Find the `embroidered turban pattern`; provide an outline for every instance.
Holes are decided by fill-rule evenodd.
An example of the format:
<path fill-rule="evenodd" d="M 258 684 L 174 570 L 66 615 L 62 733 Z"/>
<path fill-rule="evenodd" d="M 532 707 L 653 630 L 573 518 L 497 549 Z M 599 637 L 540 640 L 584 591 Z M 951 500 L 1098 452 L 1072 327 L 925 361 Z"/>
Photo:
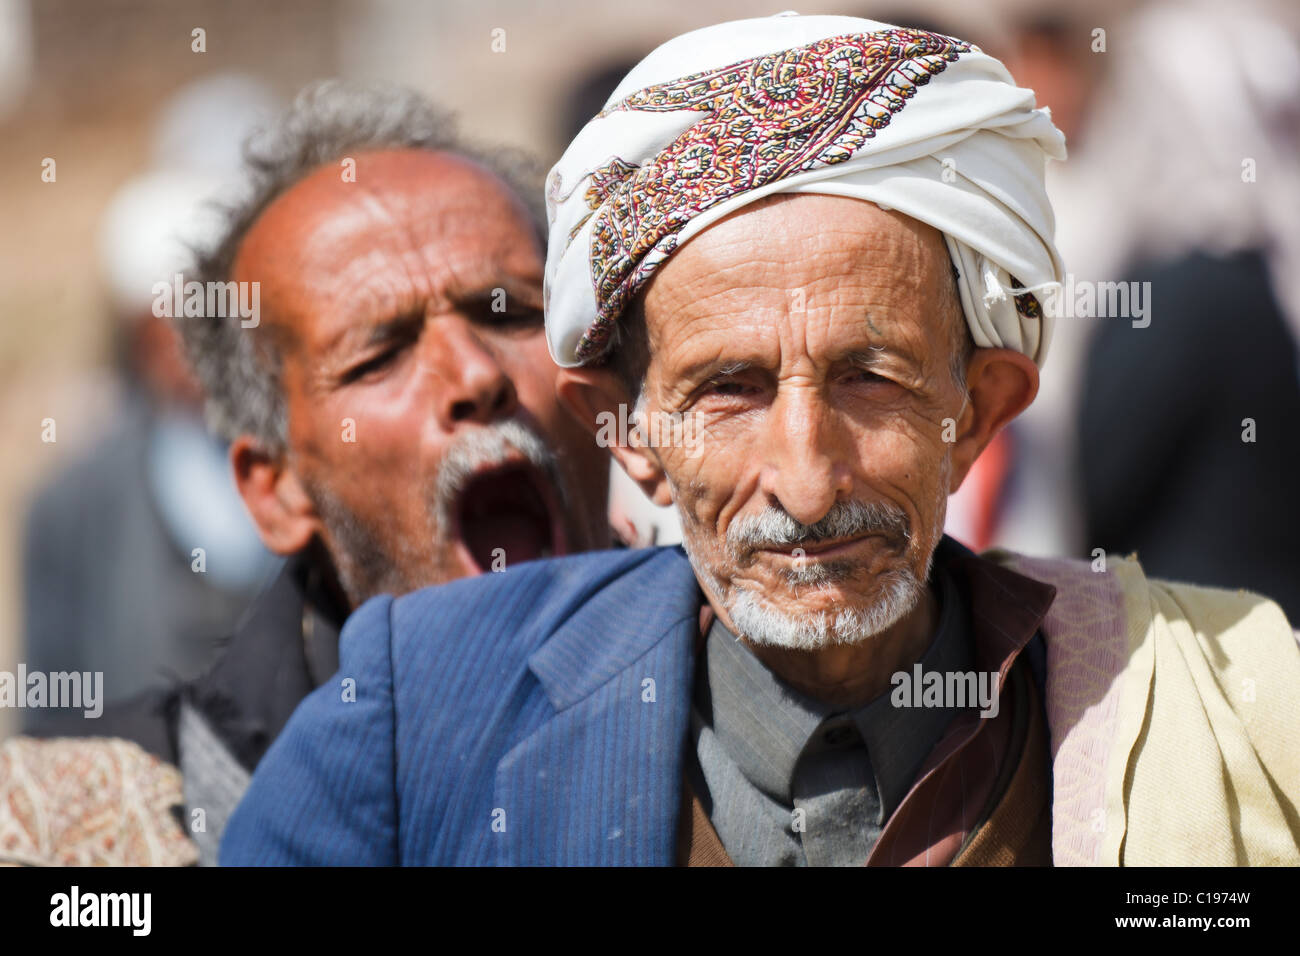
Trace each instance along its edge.
<path fill-rule="evenodd" d="M 852 18 L 780 16 L 718 25 L 680 37 L 655 50 L 628 75 L 602 111 L 580 133 L 548 177 L 547 198 L 551 227 L 546 276 L 548 343 L 558 364 L 572 366 L 597 361 L 608 351 L 617 320 L 674 249 L 717 219 L 765 195 L 780 192 L 817 192 L 864 199 L 927 223 L 942 231 L 958 274 L 962 303 L 976 345 L 1016 348 L 1042 363 L 1051 325 L 1034 294 L 1062 280 L 1063 268 L 1051 241 L 1054 224 L 1042 181 L 1046 157 L 1064 158 L 1063 139 L 1044 110 L 1034 109 L 1033 92 L 1016 87 L 1002 65 L 969 43 L 937 34 Z"/>
<path fill-rule="evenodd" d="M 583 199 L 597 217 L 592 233 L 590 258 L 597 302 L 597 318 L 577 348 L 580 359 L 590 358 L 602 351 L 614 319 L 676 245 L 677 231 L 701 212 L 730 197 L 806 170 L 847 161 L 901 110 L 915 91 L 971 45 L 937 35 L 911 29 L 893 29 L 870 34 L 835 37 L 643 89 L 604 111 L 672 111 L 688 109 L 705 115 L 640 167 L 616 157 L 595 171 Z M 572 241 L 586 219 L 569 233 Z"/>

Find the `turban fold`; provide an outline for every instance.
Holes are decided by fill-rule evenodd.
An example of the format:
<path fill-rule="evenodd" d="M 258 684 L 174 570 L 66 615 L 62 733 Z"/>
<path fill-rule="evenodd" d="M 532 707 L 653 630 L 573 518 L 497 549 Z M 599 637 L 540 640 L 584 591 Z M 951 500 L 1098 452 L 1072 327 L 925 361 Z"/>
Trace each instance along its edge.
<path fill-rule="evenodd" d="M 961 40 L 856 18 L 786 15 L 728 23 L 685 34 L 657 48 L 632 70 L 551 170 L 546 184 L 549 233 L 546 273 L 546 332 L 556 363 L 569 367 L 595 362 L 604 356 L 621 313 L 673 250 L 715 221 L 768 194 L 817 193 L 865 199 L 933 226 L 943 234 L 958 277 L 962 306 L 976 346 L 1014 348 L 1042 366 L 1050 335 L 1050 320 L 1036 295 L 1063 281 L 1063 267 L 1053 243 L 1054 219 L 1043 184 L 1046 158 L 1065 159 L 1064 139 L 1029 90 L 1018 88 L 1001 63 Z"/>

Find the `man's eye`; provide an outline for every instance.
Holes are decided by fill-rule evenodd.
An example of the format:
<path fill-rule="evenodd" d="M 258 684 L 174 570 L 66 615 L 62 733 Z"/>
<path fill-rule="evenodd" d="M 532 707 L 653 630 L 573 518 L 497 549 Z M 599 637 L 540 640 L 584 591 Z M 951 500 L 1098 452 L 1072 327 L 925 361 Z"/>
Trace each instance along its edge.
<path fill-rule="evenodd" d="M 858 369 L 850 372 L 845 376 L 845 381 L 851 384 L 859 384 L 888 383 L 889 380 L 877 373 L 866 369 Z"/>
<path fill-rule="evenodd" d="M 384 368 L 392 362 L 399 352 L 399 348 L 390 348 L 352 367 L 343 375 L 343 384 L 352 383 Z"/>
<path fill-rule="evenodd" d="M 712 382 L 704 388 L 700 394 L 704 397 L 719 399 L 743 399 L 747 402 L 754 400 L 762 389 L 754 382 L 732 380 L 732 378 L 727 378 L 727 380 Z"/>
<path fill-rule="evenodd" d="M 518 309 L 492 314 L 492 320 L 495 325 L 513 328 L 526 328 L 542 326 L 544 318 L 542 311 L 533 309 Z"/>
<path fill-rule="evenodd" d="M 502 303 L 505 308 L 493 308 L 491 302 L 484 301 L 471 308 L 470 313 L 475 322 L 485 326 L 510 330 L 535 328 L 543 326 L 543 314 L 541 310 L 514 303 Z"/>

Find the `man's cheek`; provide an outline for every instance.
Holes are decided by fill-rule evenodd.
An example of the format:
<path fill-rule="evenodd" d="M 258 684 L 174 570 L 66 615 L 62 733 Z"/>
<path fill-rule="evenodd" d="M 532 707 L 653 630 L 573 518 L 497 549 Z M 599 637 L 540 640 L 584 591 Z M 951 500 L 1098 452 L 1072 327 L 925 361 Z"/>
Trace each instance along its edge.
<path fill-rule="evenodd" d="M 693 497 L 698 491 L 707 486 L 708 460 L 705 456 L 692 456 L 683 448 L 669 446 L 643 450 L 643 454 L 648 454 L 657 459 L 676 495 L 689 495 Z"/>
<path fill-rule="evenodd" d="M 669 482 L 675 503 L 684 517 L 702 527 L 711 527 L 736 485 L 739 474 L 723 465 L 720 456 L 715 456 L 712 449 L 705 455 L 692 455 L 687 449 L 676 447 L 660 450 L 658 456 Z"/>
<path fill-rule="evenodd" d="M 510 379 L 521 399 L 548 405 L 558 405 L 556 390 L 558 370 L 539 336 L 540 346 L 530 342 L 519 348 L 502 349 L 496 353 L 498 362 L 505 375 Z"/>
<path fill-rule="evenodd" d="M 881 429 L 858 429 L 851 437 L 851 448 L 861 466 L 885 480 L 904 486 L 916 487 L 936 472 L 949 448 L 927 431 L 910 428 Z"/>
<path fill-rule="evenodd" d="M 323 409 L 318 407 L 291 418 L 289 441 L 290 448 L 299 465 L 316 471 L 337 467 L 342 441 L 340 432 L 332 427 L 332 417 L 322 414 Z"/>
<path fill-rule="evenodd" d="M 370 455 L 408 454 L 423 439 L 438 428 L 438 395 L 413 376 L 395 376 L 374 383 L 342 390 L 322 404 L 322 423 L 337 441 L 351 448 L 362 447 Z"/>

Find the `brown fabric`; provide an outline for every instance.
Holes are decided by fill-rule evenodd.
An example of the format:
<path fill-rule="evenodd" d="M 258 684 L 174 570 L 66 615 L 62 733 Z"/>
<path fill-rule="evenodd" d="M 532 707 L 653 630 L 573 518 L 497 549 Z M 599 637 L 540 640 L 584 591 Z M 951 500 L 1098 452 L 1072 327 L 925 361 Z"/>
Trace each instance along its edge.
<path fill-rule="evenodd" d="M 707 600 L 702 603 L 699 618 L 699 626 L 694 645 L 694 655 L 697 660 L 702 652 L 706 642 L 708 634 L 716 618 L 716 613 Z"/>
<path fill-rule="evenodd" d="M 1032 683 L 1026 662 L 1018 664 L 1021 653 L 1037 631 L 1055 596 L 1055 589 L 975 555 L 957 557 L 947 565 L 968 596 L 976 670 L 998 673 L 999 714 L 985 720 L 972 711 L 956 717 L 917 775 L 917 781 L 889 819 L 866 862 L 870 866 L 950 866 L 971 835 L 985 819 L 1010 780 L 1010 769 L 1016 767 L 1028 714 L 1027 689 Z"/>
<path fill-rule="evenodd" d="M 971 613 L 976 670 L 998 672 L 999 715 L 984 720 L 972 711 L 956 717 L 917 774 L 917 781 L 884 826 L 866 866 L 1050 865 L 1050 803 L 1045 718 L 1026 662 L 1020 661 L 1021 652 L 1035 635 L 1055 596 L 1055 588 L 976 556 L 962 556 L 947 565 L 966 592 Z M 732 865 L 700 800 L 683 780 L 683 800 L 678 829 L 678 865 Z"/>
<path fill-rule="evenodd" d="M 1052 865 L 1051 844 L 1051 801 L 1049 787 L 1049 760 L 1046 721 L 1032 680 L 1025 680 L 1024 695 L 1027 700 L 1027 726 L 1023 746 L 1013 774 L 994 810 L 970 837 L 950 865 L 966 867 L 993 866 L 1048 866 Z"/>
<path fill-rule="evenodd" d="M 999 796 L 999 783 L 1005 785 L 1004 769 L 1014 757 L 1017 718 L 1014 682 L 1008 682 L 999 689 L 1000 708 L 997 716 L 982 720 L 973 711 L 958 716 L 923 765 L 911 790 L 887 821 L 865 864 L 869 866 L 948 866 Z"/>
<path fill-rule="evenodd" d="M 730 867 L 734 866 L 697 795 L 685 779 L 683 785 L 683 799 L 678 828 L 677 865 L 689 867 Z"/>

